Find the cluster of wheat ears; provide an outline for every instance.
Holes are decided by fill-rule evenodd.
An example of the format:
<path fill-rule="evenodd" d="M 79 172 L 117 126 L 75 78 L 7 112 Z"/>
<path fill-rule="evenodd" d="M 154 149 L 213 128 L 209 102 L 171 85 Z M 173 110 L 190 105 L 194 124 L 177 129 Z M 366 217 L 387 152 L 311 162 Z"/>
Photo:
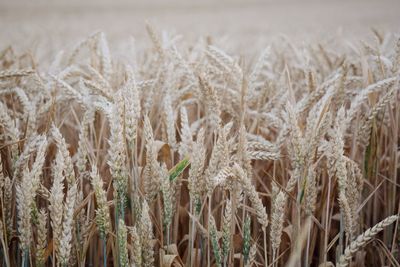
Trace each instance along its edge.
<path fill-rule="evenodd" d="M 11 46 L 0 53 L 0 146 L 1 154 L 0 177 L 0 266 L 281 266 L 399 266 L 399 205 L 400 195 L 398 173 L 400 41 L 396 35 L 373 31 L 373 41 L 349 43 L 340 47 L 312 43 L 299 48 L 283 37 L 253 58 L 233 57 L 216 46 L 212 38 L 203 38 L 191 45 L 184 45 L 178 36 L 160 32 L 147 24 L 150 43 L 141 51 L 126 57 L 126 63 L 112 58 L 104 33 L 95 33 L 69 52 L 59 53 L 45 71 L 30 53 L 17 55 Z"/>

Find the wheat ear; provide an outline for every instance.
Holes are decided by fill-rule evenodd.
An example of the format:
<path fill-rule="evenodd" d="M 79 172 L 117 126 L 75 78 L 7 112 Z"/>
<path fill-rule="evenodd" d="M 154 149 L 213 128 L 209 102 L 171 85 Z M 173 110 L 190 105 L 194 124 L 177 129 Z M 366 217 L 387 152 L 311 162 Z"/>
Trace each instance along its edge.
<path fill-rule="evenodd" d="M 222 263 L 221 258 L 221 250 L 219 244 L 219 239 L 215 221 L 214 217 L 211 215 L 210 214 L 209 220 L 209 224 L 210 230 L 209 228 L 210 233 L 211 241 L 213 249 L 214 256 L 216 263 L 217 266 L 219 267 L 223 266 L 220 264 Z"/>
<path fill-rule="evenodd" d="M 278 253 L 280 244 L 281 242 L 281 237 L 283 228 L 284 218 L 284 214 L 287 196 L 286 195 L 283 191 L 280 191 L 277 195 L 275 199 L 273 201 L 273 208 L 271 218 L 271 222 L 270 237 L 272 245 L 273 252 L 273 261 L 274 261 Z"/>
<path fill-rule="evenodd" d="M 95 194 L 97 203 L 96 216 L 96 222 L 101 238 L 106 238 L 107 233 L 111 229 L 109 209 L 107 203 L 107 198 L 106 193 L 103 189 L 103 182 L 100 177 L 96 167 L 97 166 L 93 165 L 91 175 L 91 182 L 94 189 Z"/>
<path fill-rule="evenodd" d="M 257 217 L 258 222 L 260 223 L 263 229 L 265 229 L 268 225 L 268 216 L 263 205 L 262 201 L 259 197 L 257 192 L 254 186 L 246 175 L 244 171 L 239 165 L 235 164 L 233 167 L 233 170 L 236 176 L 239 180 L 243 187 L 243 189 L 248 196 L 253 206 L 256 211 Z"/>
<path fill-rule="evenodd" d="M 149 212 L 149 208 L 147 202 L 145 201 L 143 202 L 142 211 L 142 215 L 140 221 L 140 236 L 142 248 L 142 254 L 143 266 L 146 267 L 152 267 L 154 264 L 154 254 L 152 240 L 154 236 L 153 233 L 152 229 L 152 225 Z"/>
<path fill-rule="evenodd" d="M 60 259 L 63 266 L 68 266 L 69 259 L 70 259 L 72 244 L 73 231 L 74 227 L 73 225 L 74 219 L 74 211 L 75 203 L 77 195 L 77 185 L 73 184 L 69 189 L 67 193 L 66 204 L 65 202 L 64 213 L 63 228 L 61 237 L 60 246 Z"/>
<path fill-rule="evenodd" d="M 133 250 L 131 254 L 131 258 L 136 266 L 142 266 L 142 250 L 140 238 L 139 234 L 138 234 L 136 226 L 135 226 L 131 228 L 130 227 L 130 231 L 132 242 L 132 244 Z"/>
<path fill-rule="evenodd" d="M 47 223 L 48 215 L 45 209 L 41 209 L 39 214 L 38 217 L 39 225 L 38 223 L 37 233 L 37 237 L 36 258 L 36 265 L 39 267 L 44 267 L 45 265 L 46 260 L 45 255 L 45 250 L 47 246 L 47 231 L 48 233 Z"/>
<path fill-rule="evenodd" d="M 128 267 L 129 265 L 128 255 L 127 244 L 127 229 L 123 219 L 120 219 L 119 222 L 118 231 L 117 236 L 118 234 L 118 249 L 119 255 L 118 253 L 119 259 L 119 266 L 124 267 Z"/>
<path fill-rule="evenodd" d="M 398 220 L 399 216 L 397 215 L 393 215 L 388 217 L 371 228 L 367 229 L 364 233 L 360 235 L 352 242 L 351 242 L 349 246 L 347 246 L 343 254 L 340 256 L 339 261 L 336 265 L 338 267 L 344 267 L 348 266 L 350 262 L 353 255 L 362 247 L 376 235 L 380 232 L 386 227 Z"/>

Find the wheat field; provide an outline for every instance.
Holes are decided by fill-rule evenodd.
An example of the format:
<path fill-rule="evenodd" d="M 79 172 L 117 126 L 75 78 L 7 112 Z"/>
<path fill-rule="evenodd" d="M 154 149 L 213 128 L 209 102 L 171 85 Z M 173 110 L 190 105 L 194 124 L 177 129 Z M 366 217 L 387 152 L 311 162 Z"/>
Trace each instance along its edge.
<path fill-rule="evenodd" d="M 400 35 L 395 31 L 369 27 L 366 33 L 347 38 L 321 39 L 313 38 L 306 42 L 294 42 L 286 35 L 276 34 L 246 50 L 229 39 L 215 34 L 187 37 L 149 21 L 142 24 L 147 36 L 127 37 L 124 46 L 116 47 L 105 31 L 94 31 L 80 41 L 57 50 L 58 44 L 39 51 L 26 49 L 21 38 L 15 46 L 0 46 L 0 266 L 146 266 L 219 266 L 271 266 L 400 266 L 400 183 L 399 179 L 400 69 Z M 7 27 L 0 35 L 3 40 L 12 29 Z M 60 42 L 72 36 L 67 34 Z"/>

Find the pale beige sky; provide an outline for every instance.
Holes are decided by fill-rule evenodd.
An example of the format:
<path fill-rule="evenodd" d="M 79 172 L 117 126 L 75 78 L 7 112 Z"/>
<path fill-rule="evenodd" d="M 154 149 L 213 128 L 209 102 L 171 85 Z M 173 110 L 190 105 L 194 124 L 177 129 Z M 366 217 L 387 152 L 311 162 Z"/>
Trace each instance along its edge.
<path fill-rule="evenodd" d="M 253 0 L 242 1 L 236 0 L 211 1 L 177 0 L 170 1 L 160 0 L 102 0 L 98 1 L 90 0 L 83 1 L 73 0 L 66 1 L 56 0 L 14 0 L 10 1 L 0 0 L 0 40 L 3 47 L 9 44 L 18 44 L 22 47 L 32 47 L 32 45 L 44 45 L 49 49 L 59 49 L 74 43 L 97 30 L 105 31 L 111 43 L 117 43 L 121 40 L 126 40 L 132 35 L 139 39 L 145 35 L 144 22 L 149 20 L 155 23 L 159 28 L 180 33 L 187 39 L 193 39 L 201 35 L 211 34 L 217 36 L 226 36 L 240 42 L 251 43 L 260 39 L 283 34 L 300 39 L 315 36 L 323 38 L 340 34 L 350 38 L 363 36 L 367 34 L 371 26 L 400 33 L 400 0 L 289 0 L 277 1 L 269 0 L 265 1 Z"/>

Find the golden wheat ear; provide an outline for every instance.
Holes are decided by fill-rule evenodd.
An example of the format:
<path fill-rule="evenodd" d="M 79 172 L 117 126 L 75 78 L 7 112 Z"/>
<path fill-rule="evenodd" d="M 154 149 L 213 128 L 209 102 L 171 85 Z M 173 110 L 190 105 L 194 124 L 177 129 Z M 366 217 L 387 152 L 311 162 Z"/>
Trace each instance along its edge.
<path fill-rule="evenodd" d="M 364 233 L 358 236 L 355 240 L 351 242 L 349 246 L 347 246 L 343 254 L 340 256 L 339 261 L 336 266 L 340 267 L 344 267 L 348 266 L 351 260 L 353 255 L 369 241 L 380 232 L 385 228 L 395 222 L 399 219 L 399 215 L 394 215 L 388 217 L 371 228 L 367 229 Z"/>

